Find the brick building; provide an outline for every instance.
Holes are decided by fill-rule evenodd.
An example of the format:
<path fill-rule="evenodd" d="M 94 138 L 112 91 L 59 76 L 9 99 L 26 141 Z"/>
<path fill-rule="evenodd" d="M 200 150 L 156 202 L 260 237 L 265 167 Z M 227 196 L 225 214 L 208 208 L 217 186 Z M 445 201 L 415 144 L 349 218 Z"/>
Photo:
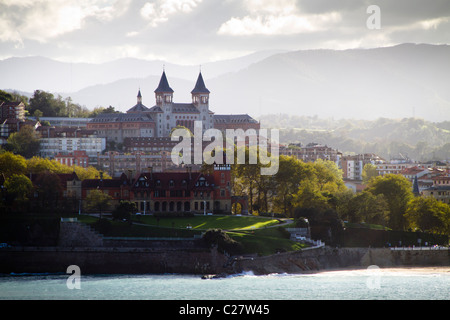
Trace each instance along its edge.
<path fill-rule="evenodd" d="M 450 176 L 438 176 L 431 179 L 433 180 L 433 184 L 432 186 L 424 190 L 420 193 L 424 196 L 434 197 L 436 199 L 444 203 L 450 204 Z"/>
<path fill-rule="evenodd" d="M 144 172 L 147 168 L 152 167 L 154 172 L 163 172 L 174 166 L 171 160 L 170 153 L 169 151 L 141 152 L 124 153 L 112 152 L 107 152 L 104 154 L 98 154 L 97 159 L 97 167 L 101 170 L 107 172 L 111 177 L 115 177 L 119 176 L 123 173 L 128 174 L 129 171 L 134 175 Z"/>
<path fill-rule="evenodd" d="M 212 174 L 206 174 L 199 172 L 192 172 L 188 167 L 186 172 L 173 172 L 157 173 L 150 170 L 139 175 L 134 181 L 132 185 L 130 197 L 136 204 L 139 210 L 146 213 L 155 212 L 180 212 L 213 213 L 231 212 L 232 201 L 231 188 L 231 179 L 230 166 L 225 164 L 223 165 L 215 165 Z"/>
<path fill-rule="evenodd" d="M 359 154 L 357 155 L 352 155 L 342 156 L 340 162 L 341 168 L 343 172 L 343 178 L 350 180 L 362 180 L 362 176 L 363 170 L 365 165 L 370 163 L 374 165 L 384 163 L 384 159 L 383 159 L 378 156 L 374 154 Z"/>
<path fill-rule="evenodd" d="M 56 155 L 55 155 L 54 159 L 58 162 L 64 165 L 71 166 L 75 165 L 80 167 L 87 168 L 89 165 L 89 157 L 85 150 L 75 150 L 71 152 L 61 152 Z"/>
<path fill-rule="evenodd" d="M 327 146 L 315 143 L 310 143 L 305 146 L 293 145 L 287 146 L 280 146 L 279 153 L 280 155 L 284 155 L 296 157 L 296 158 L 305 162 L 313 162 L 319 159 L 332 161 L 339 165 L 342 153 L 337 150 Z"/>

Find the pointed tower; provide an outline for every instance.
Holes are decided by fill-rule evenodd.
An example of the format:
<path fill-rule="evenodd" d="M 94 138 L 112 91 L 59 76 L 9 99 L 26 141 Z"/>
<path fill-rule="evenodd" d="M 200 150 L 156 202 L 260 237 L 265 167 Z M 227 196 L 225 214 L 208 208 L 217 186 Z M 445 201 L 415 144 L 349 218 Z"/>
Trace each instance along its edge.
<path fill-rule="evenodd" d="M 213 113 L 209 109 L 209 99 L 210 91 L 206 87 L 202 75 L 201 71 L 200 71 L 194 88 L 191 92 L 192 96 L 192 103 L 197 109 L 200 113 L 200 118 L 198 119 L 202 121 L 202 128 L 203 132 L 208 129 L 213 128 Z"/>
<path fill-rule="evenodd" d="M 139 89 L 137 97 L 137 104 L 142 104 L 142 97 L 140 89 Z"/>
<path fill-rule="evenodd" d="M 169 84 L 164 70 L 158 86 L 155 90 L 156 104 L 156 105 L 162 108 L 165 105 L 171 105 L 172 103 L 174 90 L 169 86 Z"/>
<path fill-rule="evenodd" d="M 420 196 L 420 193 L 419 188 L 417 175 L 416 175 L 413 182 L 413 194 L 416 196 Z"/>
<path fill-rule="evenodd" d="M 193 90 L 191 91 L 193 104 L 199 109 L 200 106 L 204 106 L 209 107 L 209 97 L 210 91 L 206 88 L 202 75 L 202 73 L 200 72 L 195 86 Z"/>
<path fill-rule="evenodd" d="M 127 109 L 127 113 L 142 113 L 148 111 L 148 108 L 142 104 L 142 97 L 140 89 L 139 89 L 137 97 L 137 104 L 128 110 Z"/>
<path fill-rule="evenodd" d="M 156 106 L 160 108 L 162 112 L 158 114 L 157 120 L 158 124 L 158 128 L 157 128 L 159 136 L 169 136 L 170 134 L 171 128 L 175 126 L 174 124 L 175 122 L 173 114 L 173 89 L 170 87 L 164 69 L 158 86 L 155 91 L 156 101 Z"/>

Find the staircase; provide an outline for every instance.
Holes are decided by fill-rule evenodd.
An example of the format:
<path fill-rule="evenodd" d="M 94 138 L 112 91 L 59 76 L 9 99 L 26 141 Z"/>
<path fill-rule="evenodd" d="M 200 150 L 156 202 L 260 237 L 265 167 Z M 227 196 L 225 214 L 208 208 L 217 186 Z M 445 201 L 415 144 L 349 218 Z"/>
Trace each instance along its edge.
<path fill-rule="evenodd" d="M 103 236 L 95 230 L 89 226 L 85 224 L 78 222 L 76 218 L 66 219 L 62 218 L 60 224 L 60 229 L 58 241 L 58 246 L 63 247 L 103 247 Z"/>

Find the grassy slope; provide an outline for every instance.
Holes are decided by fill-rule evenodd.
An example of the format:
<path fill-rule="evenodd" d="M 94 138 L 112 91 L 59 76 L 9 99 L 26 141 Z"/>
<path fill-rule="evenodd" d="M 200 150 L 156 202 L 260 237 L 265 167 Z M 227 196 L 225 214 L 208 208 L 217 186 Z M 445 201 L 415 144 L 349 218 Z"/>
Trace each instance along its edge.
<path fill-rule="evenodd" d="M 243 244 L 244 248 L 246 254 L 256 253 L 262 255 L 267 255 L 282 251 L 292 251 L 301 249 L 305 245 L 289 240 L 286 236 L 286 232 L 281 227 L 277 227 L 279 220 L 252 216 L 196 216 L 188 218 L 160 218 L 159 221 L 153 216 L 137 216 L 133 218 L 133 225 L 126 222 L 113 221 L 110 231 L 104 235 L 111 236 L 136 237 L 193 237 L 194 234 L 198 234 L 209 229 L 215 228 L 226 230 L 233 239 Z M 82 216 L 78 219 L 85 223 L 91 224 L 95 222 L 97 218 Z M 189 230 L 186 228 L 189 224 L 193 228 Z"/>

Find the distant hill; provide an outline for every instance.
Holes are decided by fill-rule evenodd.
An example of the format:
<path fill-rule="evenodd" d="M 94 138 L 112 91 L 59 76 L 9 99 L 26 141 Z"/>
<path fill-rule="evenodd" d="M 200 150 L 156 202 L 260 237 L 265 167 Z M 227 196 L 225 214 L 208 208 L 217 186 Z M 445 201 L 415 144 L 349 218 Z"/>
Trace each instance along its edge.
<path fill-rule="evenodd" d="M 269 114 L 258 118 L 263 128 L 275 128 L 280 129 L 280 142 L 285 144 L 292 143 L 300 143 L 304 145 L 313 142 L 327 145 L 346 154 L 374 153 L 388 160 L 393 158 L 404 157 L 419 161 L 441 160 L 450 161 L 450 121 L 436 123 L 416 118 L 391 119 L 381 118 L 374 120 L 337 119 L 302 116 L 294 116 L 286 114 Z"/>
<path fill-rule="evenodd" d="M 157 60 L 150 61 L 131 58 L 125 58 L 105 63 L 99 64 L 59 62 L 48 58 L 36 56 L 38 57 L 17 57 L 0 60 L 0 73 L 8 77 L 0 77 L 0 89 L 8 89 L 27 92 L 33 92 L 38 89 L 55 93 L 64 93 L 68 95 L 88 87 L 98 85 L 104 85 L 126 79 L 141 79 L 152 75 L 160 76 L 164 67 L 171 78 L 177 78 L 195 81 L 199 70 L 200 66 L 184 66 Z M 209 78 L 218 76 L 222 74 L 237 71 L 276 53 L 282 52 L 279 50 L 259 52 L 238 58 L 208 63 L 202 66 L 207 72 Z M 156 88 L 157 84 L 143 83 L 143 85 Z M 114 104 L 113 100 L 108 104 Z"/>
<path fill-rule="evenodd" d="M 450 46 L 421 45 L 406 44 L 393 47 L 366 50 L 360 49 L 339 51 L 329 50 L 307 50 L 274 55 L 239 72 L 208 81 L 219 109 L 227 107 L 230 112 L 237 112 L 243 109 L 252 114 L 267 114 L 277 112 L 299 115 L 317 115 L 321 117 L 372 119 L 380 117 L 397 118 L 414 116 L 436 121 L 450 118 Z"/>
<path fill-rule="evenodd" d="M 391 47 L 371 49 L 333 50 L 305 50 L 290 52 L 263 52 L 238 59 L 209 63 L 201 67 L 206 85 L 211 92 L 211 110 L 217 113 L 247 113 L 253 116 L 278 112 L 294 115 L 362 119 L 417 117 L 432 121 L 450 120 L 450 45 L 403 44 Z M 154 90 L 157 86 L 164 62 L 124 59 L 99 65 L 58 63 L 42 58 L 15 58 L 0 61 L 0 72 L 9 76 L 0 78 L 0 88 L 32 92 L 35 88 L 63 93 L 72 97 L 73 101 L 91 108 L 111 105 L 123 111 L 134 105 L 136 92 L 140 86 L 146 106 L 154 105 Z M 171 87 L 175 90 L 174 97 L 175 102 L 190 102 L 190 92 L 195 84 L 199 66 L 179 66 L 166 63 L 166 71 Z"/>

